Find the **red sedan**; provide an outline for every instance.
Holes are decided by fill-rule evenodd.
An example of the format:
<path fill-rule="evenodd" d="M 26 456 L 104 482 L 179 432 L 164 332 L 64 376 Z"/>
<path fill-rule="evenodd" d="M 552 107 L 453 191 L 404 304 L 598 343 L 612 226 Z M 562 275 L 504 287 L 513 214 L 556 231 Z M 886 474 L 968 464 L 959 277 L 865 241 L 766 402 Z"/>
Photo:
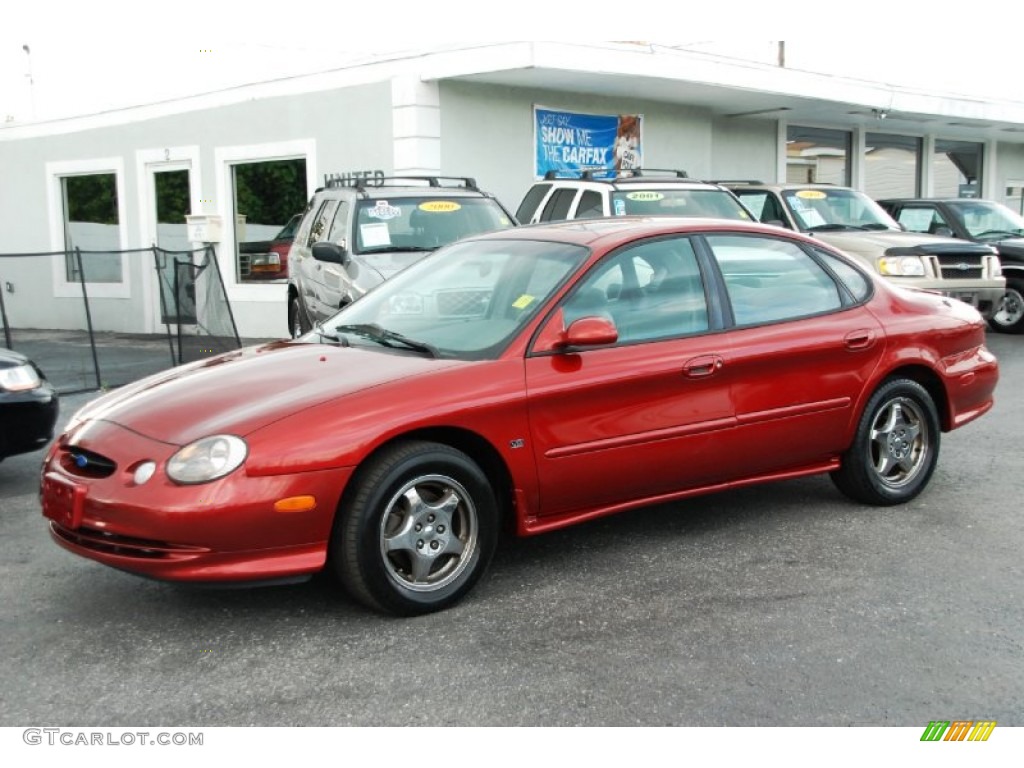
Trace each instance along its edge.
<path fill-rule="evenodd" d="M 952 298 L 894 287 L 815 239 L 769 227 L 730 221 L 626 218 L 506 230 L 457 242 L 408 268 L 300 339 L 245 349 L 165 372 L 101 397 L 77 414 L 44 460 L 41 503 L 55 542 L 75 553 L 139 575 L 188 582 L 271 582 L 301 579 L 328 567 L 355 598 L 374 608 L 407 615 L 443 608 L 464 595 L 484 572 L 503 526 L 525 536 L 636 507 L 753 483 L 828 472 L 840 490 L 862 504 L 904 503 L 924 490 L 937 463 L 941 435 L 990 410 L 999 366 L 985 346 L 984 323 L 975 309 Z"/>

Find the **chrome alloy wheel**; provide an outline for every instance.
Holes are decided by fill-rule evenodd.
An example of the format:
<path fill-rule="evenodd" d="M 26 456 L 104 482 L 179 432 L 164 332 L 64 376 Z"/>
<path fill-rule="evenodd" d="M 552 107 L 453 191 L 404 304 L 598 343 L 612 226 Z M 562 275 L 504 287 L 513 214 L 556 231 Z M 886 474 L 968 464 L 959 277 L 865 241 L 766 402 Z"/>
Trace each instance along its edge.
<path fill-rule="evenodd" d="M 442 589 L 456 580 L 473 560 L 478 538 L 478 513 L 471 496 L 462 485 L 450 477 L 438 473 L 416 477 L 403 485 L 388 503 L 380 524 L 380 552 L 387 576 L 397 585 L 416 592 L 430 592 Z"/>
<path fill-rule="evenodd" d="M 881 484 L 895 490 L 914 482 L 917 475 L 930 463 L 931 439 L 928 422 L 919 403 L 908 397 L 899 396 L 887 401 L 879 407 L 871 427 L 868 445 L 868 460 Z"/>

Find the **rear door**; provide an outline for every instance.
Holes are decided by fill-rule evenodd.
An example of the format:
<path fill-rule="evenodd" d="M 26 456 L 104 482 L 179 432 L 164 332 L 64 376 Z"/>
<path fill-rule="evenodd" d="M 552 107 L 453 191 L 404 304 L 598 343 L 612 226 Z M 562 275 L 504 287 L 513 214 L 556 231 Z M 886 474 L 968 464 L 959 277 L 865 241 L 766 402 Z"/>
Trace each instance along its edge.
<path fill-rule="evenodd" d="M 859 271 L 832 255 L 812 256 L 816 249 L 806 250 L 791 241 L 759 235 L 710 234 L 705 240 L 720 270 L 735 327 L 722 351 L 723 366 L 728 370 L 738 432 L 732 457 L 738 472 L 747 475 L 806 467 L 824 462 L 846 449 L 856 408 L 885 348 L 885 336 L 879 323 L 863 303 L 870 291 L 870 283 Z"/>

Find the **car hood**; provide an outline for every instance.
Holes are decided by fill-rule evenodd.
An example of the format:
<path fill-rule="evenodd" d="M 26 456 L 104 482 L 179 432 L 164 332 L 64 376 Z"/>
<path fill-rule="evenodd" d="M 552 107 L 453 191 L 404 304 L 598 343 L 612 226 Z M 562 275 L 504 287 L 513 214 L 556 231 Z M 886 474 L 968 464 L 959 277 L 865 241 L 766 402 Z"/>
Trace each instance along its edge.
<path fill-rule="evenodd" d="M 465 364 L 461 361 L 440 360 L 403 352 L 356 347 L 345 347 L 296 342 L 276 342 L 262 346 L 247 348 L 177 368 L 136 382 L 92 402 L 76 414 L 73 422 L 95 420 L 110 422 L 152 439 L 175 445 L 183 445 L 203 437 L 216 434 L 233 434 L 243 436 L 276 421 L 322 403 L 395 380 L 406 379 Z"/>
<path fill-rule="evenodd" d="M 1024 238 L 1010 238 L 1010 239 L 995 241 L 989 241 L 990 244 L 996 247 L 1001 255 L 1010 256 L 1019 259 L 1024 259 Z"/>
<path fill-rule="evenodd" d="M 971 253 L 984 254 L 993 253 L 992 249 L 986 245 L 955 239 L 910 232 L 889 230 L 890 231 L 844 231 L 807 233 L 844 251 L 874 254 L 879 255 L 892 248 L 901 248 L 914 249 L 921 253 Z"/>

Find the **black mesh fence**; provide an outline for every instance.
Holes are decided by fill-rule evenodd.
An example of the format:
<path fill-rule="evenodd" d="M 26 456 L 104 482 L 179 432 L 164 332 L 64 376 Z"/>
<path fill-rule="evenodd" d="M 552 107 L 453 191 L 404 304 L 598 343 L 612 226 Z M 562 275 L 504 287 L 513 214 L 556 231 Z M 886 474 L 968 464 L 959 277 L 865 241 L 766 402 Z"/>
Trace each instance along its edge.
<path fill-rule="evenodd" d="M 30 357 L 62 394 L 116 387 L 176 365 L 241 347 L 240 341 L 212 245 L 195 251 L 168 251 L 156 248 L 121 251 L 75 251 L 0 255 L 0 344 Z M 115 256 L 124 257 L 134 269 L 155 269 L 159 288 L 162 331 L 146 333 L 145 302 L 90 295 L 90 265 Z M 54 298 L 54 269 L 64 271 L 67 277 L 65 295 Z M 127 310 L 129 317 L 119 316 L 116 323 L 110 322 L 111 311 L 123 315 Z M 113 324 L 122 330 L 105 330 Z"/>

